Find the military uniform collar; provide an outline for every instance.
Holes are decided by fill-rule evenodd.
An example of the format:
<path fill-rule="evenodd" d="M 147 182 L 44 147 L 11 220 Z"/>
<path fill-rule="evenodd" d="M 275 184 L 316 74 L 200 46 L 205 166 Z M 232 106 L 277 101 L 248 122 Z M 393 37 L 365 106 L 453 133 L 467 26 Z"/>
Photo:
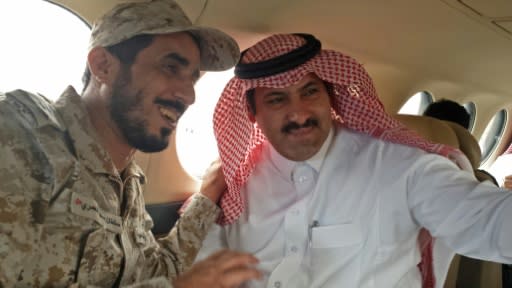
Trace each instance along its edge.
<path fill-rule="evenodd" d="M 116 168 L 108 152 L 101 146 L 94 128 L 91 122 L 88 114 L 81 97 L 72 86 L 68 86 L 59 99 L 55 103 L 56 108 L 63 120 L 75 148 L 76 155 L 79 159 L 87 167 L 96 173 L 108 174 L 121 177 L 120 173 Z M 143 183 L 146 179 L 141 169 L 132 161 L 123 172 L 123 179 L 132 175 L 139 177 Z"/>

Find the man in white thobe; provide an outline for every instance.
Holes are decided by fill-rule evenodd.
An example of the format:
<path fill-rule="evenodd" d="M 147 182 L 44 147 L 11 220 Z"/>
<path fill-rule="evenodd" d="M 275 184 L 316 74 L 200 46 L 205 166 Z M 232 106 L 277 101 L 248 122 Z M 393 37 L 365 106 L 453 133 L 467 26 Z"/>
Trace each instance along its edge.
<path fill-rule="evenodd" d="M 460 169 L 468 166 L 467 160 L 460 151 L 424 140 L 385 113 L 368 74 L 355 60 L 338 52 L 320 49 L 320 42 L 309 34 L 287 34 L 268 37 L 245 51 L 235 70 L 235 77 L 228 83 L 217 105 L 214 117 L 214 128 L 229 190 L 221 200 L 223 215 L 217 227 L 209 234 L 200 253 L 205 256 L 222 247 L 253 253 L 260 261 L 259 267 L 265 274 L 264 280 L 245 283 L 246 287 L 428 287 L 441 286 L 446 271 L 433 275 L 432 260 L 432 238 L 420 236 L 422 229 L 428 230 L 435 240 L 462 255 L 505 263 L 512 263 L 512 200 L 512 195 L 488 183 L 479 183 L 471 173 Z"/>

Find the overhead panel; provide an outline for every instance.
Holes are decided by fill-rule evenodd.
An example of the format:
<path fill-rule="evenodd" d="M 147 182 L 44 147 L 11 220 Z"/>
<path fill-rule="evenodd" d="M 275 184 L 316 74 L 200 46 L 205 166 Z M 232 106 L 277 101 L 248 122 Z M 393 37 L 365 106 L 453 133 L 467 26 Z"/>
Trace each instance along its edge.
<path fill-rule="evenodd" d="M 502 32 L 506 33 L 510 37 L 512 37 L 512 1 L 508 0 L 456 0 L 460 6 L 460 8 L 469 10 L 473 12 L 473 17 L 481 18 L 479 20 L 485 23 L 490 27 Z"/>
<path fill-rule="evenodd" d="M 512 16 L 512 1 L 508 0 L 459 0 L 462 4 L 467 6 L 474 10 L 480 14 L 485 17 L 492 18 L 499 18 L 508 17 Z"/>
<path fill-rule="evenodd" d="M 507 32 L 511 34 L 512 34 L 512 18 L 511 20 L 507 20 L 499 21 L 494 22 L 494 24 L 501 28 Z"/>

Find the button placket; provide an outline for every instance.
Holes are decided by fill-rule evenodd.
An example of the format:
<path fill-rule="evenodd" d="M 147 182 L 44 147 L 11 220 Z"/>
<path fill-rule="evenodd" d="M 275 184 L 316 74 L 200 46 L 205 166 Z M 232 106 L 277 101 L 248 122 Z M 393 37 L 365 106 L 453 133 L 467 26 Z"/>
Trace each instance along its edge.
<path fill-rule="evenodd" d="M 312 194 L 315 187 L 315 171 L 312 167 L 305 163 L 299 163 L 292 171 L 290 175 L 290 179 L 293 184 L 296 195 L 295 203 L 290 206 L 285 213 L 283 226 L 284 238 L 284 257 L 281 262 L 270 275 L 267 288 L 278 287 L 287 287 L 291 277 L 300 271 L 300 266 L 303 260 L 308 243 L 309 235 L 308 233 L 309 223 L 307 219 L 307 212 L 308 202 Z"/>

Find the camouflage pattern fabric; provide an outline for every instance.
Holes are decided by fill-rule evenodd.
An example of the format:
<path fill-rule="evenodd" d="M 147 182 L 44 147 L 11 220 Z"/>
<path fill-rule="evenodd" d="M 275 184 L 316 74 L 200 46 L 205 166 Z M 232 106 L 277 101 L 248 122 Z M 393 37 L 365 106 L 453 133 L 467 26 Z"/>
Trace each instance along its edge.
<path fill-rule="evenodd" d="M 197 26 L 193 24 L 179 5 L 173 0 L 148 0 L 140 1 L 122 2 L 117 5 L 94 22 L 89 43 L 89 50 L 95 47 L 100 46 L 105 47 L 114 45 L 133 37 L 137 35 L 146 34 L 164 34 L 180 32 L 187 32 L 193 34 L 196 39 L 199 43 L 200 55 L 200 69 L 203 71 L 219 71 L 226 70 L 234 66 L 237 62 L 240 55 L 240 51 L 237 43 L 232 37 L 220 30 L 210 27 Z"/>
<path fill-rule="evenodd" d="M 219 208 L 206 197 L 197 194 L 172 231 L 163 238 L 155 239 L 150 230 L 154 224 L 145 210 L 142 188 L 146 178 L 137 164 L 131 163 L 120 175 L 114 166 L 107 152 L 100 146 L 80 97 L 70 86 L 55 104 L 40 96 L 17 90 L 0 96 L 0 287 L 80 287 L 95 286 L 104 287 L 133 285 L 133 287 L 171 287 L 170 280 L 191 265 L 209 228 L 219 214 Z"/>

